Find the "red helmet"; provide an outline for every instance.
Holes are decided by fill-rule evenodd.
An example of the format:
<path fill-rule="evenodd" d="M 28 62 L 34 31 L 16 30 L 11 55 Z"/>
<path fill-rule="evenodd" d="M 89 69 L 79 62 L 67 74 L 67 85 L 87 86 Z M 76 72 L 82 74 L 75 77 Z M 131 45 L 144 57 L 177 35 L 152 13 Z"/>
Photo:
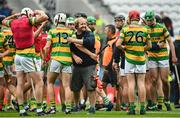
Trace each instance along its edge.
<path fill-rule="evenodd" d="M 140 12 L 136 10 L 133 10 L 129 11 L 129 16 L 130 20 L 139 20 L 140 18 Z"/>

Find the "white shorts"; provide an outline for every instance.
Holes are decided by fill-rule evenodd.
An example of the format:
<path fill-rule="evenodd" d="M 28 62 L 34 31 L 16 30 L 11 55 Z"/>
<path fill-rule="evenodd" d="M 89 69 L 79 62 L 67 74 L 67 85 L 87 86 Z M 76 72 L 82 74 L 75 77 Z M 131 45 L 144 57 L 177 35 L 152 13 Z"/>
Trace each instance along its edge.
<path fill-rule="evenodd" d="M 169 60 L 163 60 L 161 61 L 148 61 L 148 68 L 156 68 L 161 67 L 159 68 L 164 67 L 166 67 L 164 68 L 169 67 Z"/>
<path fill-rule="evenodd" d="M 146 61 L 146 69 L 148 72 L 149 68 L 148 61 Z"/>
<path fill-rule="evenodd" d="M 125 60 L 125 74 L 134 73 L 146 73 L 146 64 L 142 65 L 138 65 L 132 64 L 130 63 Z"/>
<path fill-rule="evenodd" d="M 37 66 L 36 59 L 33 57 L 26 57 L 18 55 L 16 55 L 15 58 L 15 70 L 18 71 L 24 71 L 25 73 L 30 72 L 36 72 L 37 70 Z"/>
<path fill-rule="evenodd" d="M 0 78 L 3 78 L 4 76 L 4 71 L 0 71 Z"/>
<path fill-rule="evenodd" d="M 51 60 L 50 67 L 49 68 L 49 72 L 53 72 L 60 73 L 62 72 L 67 73 L 72 73 L 72 67 L 70 66 L 63 65 L 63 64 L 55 60 Z"/>
<path fill-rule="evenodd" d="M 38 71 L 42 71 L 42 59 L 41 58 L 39 59 L 36 58 L 37 71 L 40 72 Z"/>
<path fill-rule="evenodd" d="M 4 69 L 5 67 L 5 71 L 8 71 L 6 72 L 5 73 L 13 77 L 16 77 L 16 74 L 14 69 L 14 65 L 5 65 Z"/>
<path fill-rule="evenodd" d="M 126 76 L 125 71 L 125 69 L 120 68 L 120 71 L 119 72 L 120 76 Z"/>

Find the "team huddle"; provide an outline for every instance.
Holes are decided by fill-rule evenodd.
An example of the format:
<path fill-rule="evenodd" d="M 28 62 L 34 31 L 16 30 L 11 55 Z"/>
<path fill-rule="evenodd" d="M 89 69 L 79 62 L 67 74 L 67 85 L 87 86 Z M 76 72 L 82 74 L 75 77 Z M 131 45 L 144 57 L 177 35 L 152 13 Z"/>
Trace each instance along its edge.
<path fill-rule="evenodd" d="M 12 102 L 15 109 L 19 112 L 20 116 L 29 116 L 26 111 L 34 111 L 39 116 L 43 116 L 47 114 L 54 114 L 57 112 L 55 99 L 54 84 L 58 78 L 60 82 L 60 93 L 62 112 L 69 115 L 73 112 L 78 112 L 87 109 L 89 114 L 94 114 L 96 110 L 103 109 L 110 111 L 114 109 L 127 111 L 129 115 L 136 115 L 136 106 L 140 106 L 139 111 L 141 115 L 146 114 L 146 111 L 161 111 L 165 104 L 167 111 L 171 111 L 169 96 L 169 83 L 168 79 L 169 71 L 169 55 L 167 46 L 168 44 L 172 55 L 172 61 L 175 65 L 177 60 L 172 39 L 165 25 L 160 22 L 160 17 L 155 15 L 154 11 L 148 11 L 140 18 L 140 12 L 136 10 L 129 11 L 127 20 L 123 15 L 118 15 L 114 17 L 114 24 L 109 24 L 105 26 L 101 35 L 96 25 L 96 18 L 82 13 L 75 14 L 74 17 L 67 17 L 65 13 L 57 13 L 53 20 L 53 28 L 47 30 L 46 26 L 50 22 L 50 18 L 44 11 L 38 10 L 33 11 L 29 8 L 23 8 L 21 12 L 7 17 L 0 15 L 1 30 L 0 35 L 0 108 L 1 112 L 4 108 L 3 101 L 6 93 L 8 105 Z M 107 87 L 109 83 L 115 88 L 115 99 L 113 103 L 107 96 Z M 140 105 L 136 105 L 136 93 L 139 98 L 138 100 Z M 49 99 L 49 103 L 46 102 L 46 95 Z M 5 93 L 3 88 L 7 88 Z M 85 104 L 89 101 L 89 105 Z"/>

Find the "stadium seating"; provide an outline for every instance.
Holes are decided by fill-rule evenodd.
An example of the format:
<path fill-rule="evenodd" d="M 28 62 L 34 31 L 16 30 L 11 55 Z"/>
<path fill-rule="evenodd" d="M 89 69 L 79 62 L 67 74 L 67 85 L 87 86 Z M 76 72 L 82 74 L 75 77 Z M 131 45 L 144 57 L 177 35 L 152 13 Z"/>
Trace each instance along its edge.
<path fill-rule="evenodd" d="M 172 20 L 173 21 L 174 31 L 176 35 L 179 33 L 180 27 L 180 10 L 179 8 L 180 4 L 180 0 L 101 0 L 103 5 L 107 7 L 113 15 L 122 14 L 126 14 L 127 17 L 127 15 L 129 10 L 136 9 L 140 11 L 141 13 L 145 12 L 145 11 L 150 9 L 155 10 L 155 12 L 159 14 L 161 12 L 159 11 L 164 11 Z"/>

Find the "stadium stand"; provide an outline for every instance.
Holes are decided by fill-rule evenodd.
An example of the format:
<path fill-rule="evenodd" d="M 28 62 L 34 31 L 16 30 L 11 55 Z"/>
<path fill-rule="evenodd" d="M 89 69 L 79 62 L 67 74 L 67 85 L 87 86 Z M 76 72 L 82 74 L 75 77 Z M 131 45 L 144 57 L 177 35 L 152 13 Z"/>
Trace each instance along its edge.
<path fill-rule="evenodd" d="M 36 4 L 34 0 L 7 0 L 7 1 L 9 5 L 15 12 L 19 12 L 22 8 L 27 7 L 31 8 L 32 9 L 43 9 L 41 8 L 40 8 L 39 4 Z"/>
<path fill-rule="evenodd" d="M 119 13 L 126 15 L 127 17 L 128 11 L 129 11 L 133 9 L 137 9 L 137 10 L 141 11 L 141 13 L 145 12 L 146 10 L 151 9 L 155 11 L 157 12 L 155 13 L 161 13 L 159 12 L 163 11 L 171 18 L 173 22 L 175 36 L 176 35 L 178 34 L 180 29 L 179 27 L 180 21 L 179 22 L 180 15 L 179 17 L 180 12 L 179 5 L 180 5 L 180 1 L 178 0 L 150 0 L 152 1 L 146 0 L 101 0 L 103 6 L 107 7 L 110 13 L 112 13 L 114 15 L 121 14 Z"/>

